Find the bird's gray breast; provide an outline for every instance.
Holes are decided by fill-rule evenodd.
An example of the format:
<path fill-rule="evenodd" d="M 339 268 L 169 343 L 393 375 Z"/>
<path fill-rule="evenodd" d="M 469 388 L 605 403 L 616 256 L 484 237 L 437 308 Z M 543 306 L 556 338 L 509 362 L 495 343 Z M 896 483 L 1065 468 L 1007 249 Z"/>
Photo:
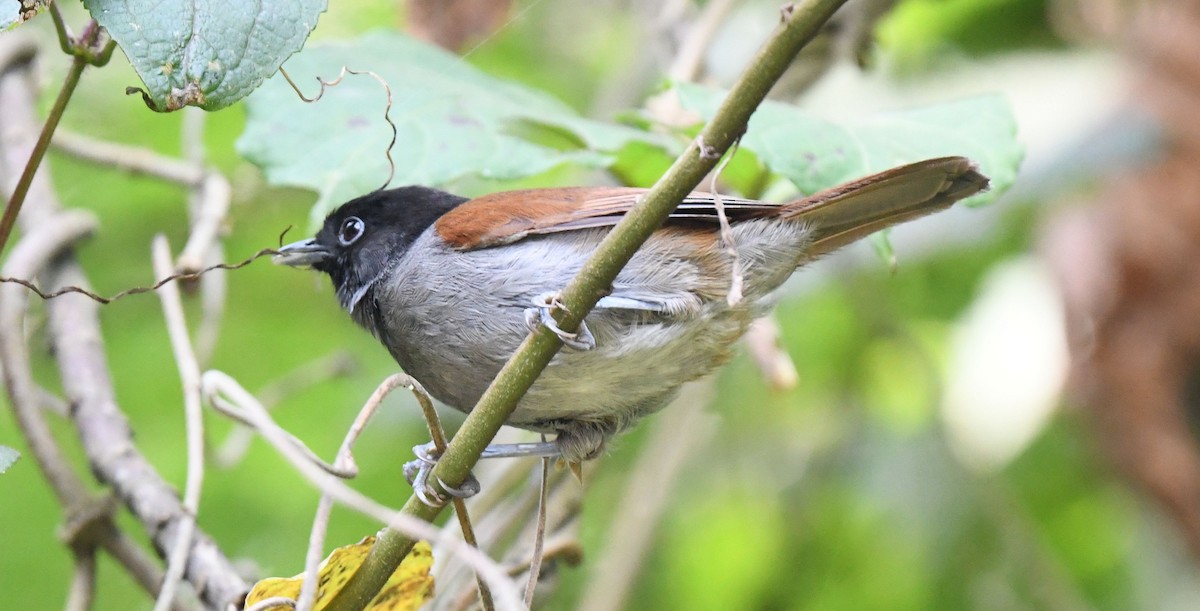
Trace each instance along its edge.
<path fill-rule="evenodd" d="M 704 375 L 726 360 L 734 343 L 752 319 L 763 312 L 765 296 L 793 271 L 803 251 L 803 230 L 775 223 L 755 222 L 736 227 L 743 260 L 750 264 L 746 274 L 746 300 L 730 307 L 723 295 L 702 299 L 696 287 L 708 281 L 726 285 L 728 262 L 716 273 L 675 252 L 668 236 L 656 235 L 638 252 L 614 282 L 612 307 L 598 307 L 586 320 L 596 340 L 596 349 L 584 351 L 561 350 L 520 403 L 508 423 L 540 430 L 553 420 L 586 420 L 617 430 L 640 415 L 658 408 L 682 383 Z M 469 411 L 528 333 L 524 314 L 538 296 L 563 289 L 606 234 L 606 229 L 586 230 L 532 237 L 505 246 L 471 251 L 451 250 L 430 228 L 395 263 L 373 291 L 379 314 L 378 334 L 399 364 L 442 402 L 464 411 Z"/>

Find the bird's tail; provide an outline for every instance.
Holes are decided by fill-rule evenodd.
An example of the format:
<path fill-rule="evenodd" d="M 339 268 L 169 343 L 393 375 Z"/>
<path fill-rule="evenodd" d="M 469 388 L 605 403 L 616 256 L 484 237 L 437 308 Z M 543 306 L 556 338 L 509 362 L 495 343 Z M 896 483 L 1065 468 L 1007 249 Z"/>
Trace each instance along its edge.
<path fill-rule="evenodd" d="M 947 208 L 955 202 L 988 189 L 989 179 L 978 172 L 971 161 L 962 157 L 945 157 L 926 160 L 895 168 L 826 190 L 782 206 L 778 213 L 782 218 L 803 222 L 812 228 L 812 242 L 807 252 L 814 257 L 830 252 L 879 230 Z"/>

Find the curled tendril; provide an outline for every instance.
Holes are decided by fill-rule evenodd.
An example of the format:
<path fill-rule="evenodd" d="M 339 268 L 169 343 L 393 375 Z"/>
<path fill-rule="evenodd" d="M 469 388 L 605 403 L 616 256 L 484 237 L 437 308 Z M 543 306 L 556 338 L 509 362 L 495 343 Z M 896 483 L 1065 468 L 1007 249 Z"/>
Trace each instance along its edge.
<path fill-rule="evenodd" d="M 386 94 L 386 105 L 384 111 L 384 119 L 390 127 L 392 132 L 392 138 L 386 149 L 385 153 L 389 166 L 389 175 L 379 189 L 384 189 L 390 184 L 395 175 L 395 163 L 391 153 L 398 137 L 398 130 L 396 125 L 390 117 L 390 113 L 393 103 L 392 93 L 387 81 L 373 71 L 359 71 L 343 66 L 338 76 L 331 81 L 327 81 L 320 77 L 316 77 L 321 89 L 311 98 L 305 96 L 284 68 L 280 66 L 279 71 L 301 100 L 307 103 L 313 103 L 321 99 L 325 93 L 327 88 L 340 84 L 347 74 L 372 76 L 384 89 Z"/>
<path fill-rule="evenodd" d="M 48 300 L 72 293 L 83 295 L 99 303 L 106 305 L 130 295 L 152 292 L 170 282 L 182 280 L 194 280 L 213 270 L 233 270 L 241 268 L 264 256 L 280 254 L 278 249 L 267 248 L 260 250 L 253 255 L 242 261 L 234 264 L 222 263 L 209 266 L 197 271 L 173 274 L 166 277 L 149 286 L 140 286 L 121 291 L 108 298 L 78 286 L 69 285 L 48 293 L 41 290 L 31 280 L 4 276 L 0 276 L 0 283 L 11 283 L 20 285 L 26 288 L 43 300 Z M 280 246 L 291 227 L 289 226 L 279 236 Z"/>

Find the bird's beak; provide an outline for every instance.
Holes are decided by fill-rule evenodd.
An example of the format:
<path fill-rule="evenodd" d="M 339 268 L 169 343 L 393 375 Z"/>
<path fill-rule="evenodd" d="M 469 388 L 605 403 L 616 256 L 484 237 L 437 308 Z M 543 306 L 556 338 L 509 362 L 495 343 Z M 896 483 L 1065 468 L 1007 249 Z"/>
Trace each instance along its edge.
<path fill-rule="evenodd" d="M 333 257 L 332 253 L 313 239 L 308 239 L 283 246 L 273 258 L 275 264 L 297 267 L 312 266 Z"/>

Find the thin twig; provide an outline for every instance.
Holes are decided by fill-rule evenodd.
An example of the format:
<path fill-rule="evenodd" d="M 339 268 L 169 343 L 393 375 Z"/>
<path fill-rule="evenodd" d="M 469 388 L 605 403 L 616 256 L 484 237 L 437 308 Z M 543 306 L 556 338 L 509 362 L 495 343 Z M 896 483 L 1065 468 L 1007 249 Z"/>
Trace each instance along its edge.
<path fill-rule="evenodd" d="M 423 520 L 388 508 L 352 488 L 314 463 L 308 456 L 298 450 L 291 436 L 273 421 L 258 401 L 227 374 L 214 370 L 203 373 L 202 382 L 209 405 L 224 404 L 222 410 L 240 412 L 293 467 L 318 490 L 329 495 L 337 502 L 351 509 L 381 522 L 389 528 L 416 538 L 437 541 L 444 540 L 436 527 Z M 449 546 L 449 551 L 481 573 L 507 608 L 522 608 L 521 600 L 516 586 L 499 565 L 478 550 L 464 543 Z"/>
<path fill-rule="evenodd" d="M 314 604 L 317 594 L 319 564 L 323 555 L 324 540 L 333 503 L 333 497 L 324 491 L 319 501 L 313 525 L 310 531 L 309 546 L 306 553 L 305 571 L 297 606 L 298 611 L 308 611 Z M 353 458 L 353 446 L 373 415 L 377 411 L 383 400 L 391 391 L 400 386 L 409 386 L 420 396 L 415 387 L 408 385 L 415 382 L 403 374 L 395 374 L 385 379 L 376 389 L 361 410 L 344 438 L 333 464 L 349 473 L 349 478 L 357 475 L 358 469 Z"/>
<path fill-rule="evenodd" d="M 299 611 L 309 611 L 314 606 L 318 593 L 319 569 L 324 553 L 324 543 L 333 506 L 333 496 L 322 492 L 310 531 L 309 542 L 305 558 L 305 569 L 299 596 L 295 602 L 295 608 Z"/>
<path fill-rule="evenodd" d="M 204 473 L 204 439 L 199 364 L 192 348 L 179 291 L 177 285 L 169 285 L 159 292 L 166 325 L 182 384 L 186 426 L 187 472 L 183 502 L 183 514 L 174 543 L 167 556 L 167 571 L 155 605 L 155 611 L 165 611 L 174 600 L 175 592 L 182 577 L 195 530 Z M 153 267 L 156 275 L 168 275 L 172 270 L 170 250 L 166 238 L 160 234 L 153 240 L 152 253 Z"/>
<path fill-rule="evenodd" d="M 181 280 L 194 280 L 213 270 L 233 270 L 241 268 L 264 256 L 280 254 L 278 250 L 272 249 L 262 249 L 243 261 L 235 264 L 222 263 L 209 266 L 194 272 L 170 274 L 150 286 L 142 286 L 123 290 L 109 297 L 102 296 L 86 288 L 74 285 L 69 285 L 47 293 L 38 288 L 34 282 L 23 278 L 4 276 L 0 276 L 0 283 L 12 283 L 20 285 L 31 291 L 43 300 L 49 300 L 73 293 L 83 295 L 101 304 L 106 305 L 131 295 L 140 294 L 155 291 L 169 283 Z"/>
<path fill-rule="evenodd" d="M 46 309 L 49 339 L 66 396 L 72 407 L 69 414 L 95 478 L 113 488 L 159 549 L 168 549 L 175 533 L 174 519 L 180 508 L 174 492 L 142 457 L 131 437 L 129 426 L 113 394 L 95 306 L 84 299 L 50 301 Z M 32 77 L 28 64 L 10 64 L 0 61 L 0 108 L 4 109 L 5 121 L 0 122 L 0 172 L 6 190 L 14 186 L 7 181 L 16 176 L 35 146 L 36 133 L 25 126 L 37 125 Z M 222 607 L 245 592 L 245 584 L 211 540 L 199 534 L 186 573 L 207 606 Z M 91 529 L 92 536 L 127 568 L 141 586 L 156 593 L 162 574 L 135 541 L 106 521 Z M 57 226 L 63 217 L 46 171 L 38 172 L 29 187 L 28 204 L 20 217 L 23 231 L 28 234 L 45 227 Z M 48 286 L 63 284 L 86 285 L 86 280 L 74 257 L 68 254 L 55 259 L 42 276 Z M 20 36 L 0 37 L 0 59 L 24 58 Z M 5 370 L 17 365 L 6 359 Z"/>
<path fill-rule="evenodd" d="M 66 23 L 57 2 L 52 1 L 48 3 L 49 8 L 56 32 L 60 47 L 63 53 L 71 55 L 74 36 L 69 27 Z"/>
<path fill-rule="evenodd" d="M 356 361 L 348 352 L 339 351 L 300 366 L 261 388 L 256 394 L 266 409 L 271 410 L 287 396 L 325 382 L 336 377 L 347 375 L 355 369 Z M 228 468 L 241 460 L 254 436 L 253 431 L 245 427 L 235 427 L 213 453 L 213 463 L 222 468 Z"/>
<path fill-rule="evenodd" d="M 316 79 L 320 85 L 320 89 L 314 97 L 309 98 L 304 95 L 285 69 L 281 65 L 279 72 L 301 100 L 307 103 L 314 103 L 322 98 L 327 88 L 335 86 L 342 82 L 347 74 L 356 75 L 367 75 L 372 77 L 384 88 L 386 96 L 386 103 L 384 111 L 384 118 L 392 132 L 392 137 L 385 151 L 386 158 L 389 165 L 389 173 L 387 178 L 378 189 L 386 189 L 395 175 L 395 163 L 391 151 L 398 139 L 398 128 L 390 116 L 390 112 L 393 102 L 391 89 L 386 80 L 372 71 L 359 71 L 343 66 L 338 76 L 330 82 L 317 75 Z"/>
<path fill-rule="evenodd" d="M 532 608 L 534 596 L 542 565 L 547 517 L 547 501 L 548 481 L 550 458 L 544 456 L 541 461 L 537 516 L 533 546 L 529 568 L 529 575 L 524 595 L 524 600 L 526 607 Z M 543 434 L 542 441 L 546 440 Z"/>
<path fill-rule="evenodd" d="M 3 252 L 34 178 L 50 145 L 50 141 L 74 92 L 84 69 L 89 65 L 102 65 L 108 61 L 115 46 L 115 41 L 108 39 L 106 43 L 100 42 L 108 36 L 94 19 L 88 22 L 79 38 L 66 39 L 66 25 L 61 20 L 61 14 L 57 14 L 56 26 L 64 52 L 73 55 L 73 60 L 54 103 L 25 164 L 24 168 L 0 217 L 0 253 Z M 95 48 L 103 44 L 98 53 Z"/>
<path fill-rule="evenodd" d="M 89 545 L 84 549 L 76 550 L 73 556 L 74 566 L 66 603 L 64 607 L 65 611 L 89 611 L 93 607 L 96 581 L 96 558 L 95 547 Z"/>
<path fill-rule="evenodd" d="M 6 290 L 0 292 L 0 354 L 5 365 L 3 369 L 5 383 L 18 425 L 33 457 L 65 508 L 89 498 L 84 485 L 75 475 L 40 413 L 41 395 L 28 369 L 28 355 L 22 330 L 26 299 L 20 291 Z M 96 226 L 95 218 L 90 213 L 74 212 L 61 215 L 58 222 L 21 240 L 8 258 L 3 268 L 6 273 L 37 273 L 52 256 L 70 244 L 90 234 Z"/>
<path fill-rule="evenodd" d="M 740 139 L 735 141 L 730 150 L 720 162 L 710 176 L 710 191 L 713 196 L 714 206 L 717 212 L 720 226 L 720 237 L 723 248 L 731 255 L 731 280 L 730 287 L 727 297 L 727 302 L 730 307 L 738 305 L 743 299 L 744 272 L 742 263 L 731 226 L 726 213 L 722 196 L 718 188 L 717 181 L 727 165 L 737 152 Z"/>
<path fill-rule="evenodd" d="M 195 187 L 203 181 L 205 174 L 203 166 L 195 165 L 160 154 L 150 149 L 119 144 L 93 138 L 61 128 L 53 136 L 51 146 L 62 152 L 82 160 L 114 167 L 121 170 L 152 177 L 190 187 Z"/>
<path fill-rule="evenodd" d="M 21 320 L 26 304 L 24 291 L 0 290 L 0 359 L 3 363 L 4 383 L 16 421 L 35 461 L 66 513 L 66 523 L 88 530 L 89 541 L 77 544 L 100 546 L 113 555 L 148 594 L 156 592 L 163 573 L 145 551 L 117 528 L 108 513 L 86 518 L 95 503 L 89 489 L 69 465 L 43 416 L 42 408 L 46 392 L 33 381 Z M 41 225 L 40 230 L 29 234 L 14 248 L 4 267 L 6 272 L 33 276 L 58 251 L 92 231 L 96 223 L 89 213 L 73 211 L 61 215 L 58 221 Z M 72 543 L 76 529 L 72 526 L 72 533 L 67 533 L 68 543 Z M 88 525 L 80 524 L 90 519 L 99 520 Z"/>
<path fill-rule="evenodd" d="M 427 392 L 412 378 L 404 374 L 394 374 L 383 381 L 366 402 L 348 431 L 333 463 L 325 463 L 303 443 L 274 424 L 264 407 L 229 378 L 218 372 L 208 372 L 204 376 L 212 381 L 208 400 L 215 409 L 259 431 L 273 443 L 286 443 L 293 454 L 285 454 L 286 457 L 296 456 L 303 457 L 308 464 L 336 477 L 351 478 L 357 475 L 358 468 L 352 452 L 353 446 L 387 395 L 395 389 L 402 386 L 410 389 L 424 408 L 432 411 L 433 407 Z M 306 557 L 306 568 L 300 596 L 296 603 L 298 609 L 305 610 L 311 606 L 316 596 L 319 563 L 323 553 L 324 538 L 332 503 L 335 498 L 328 490 L 322 488 L 322 496 L 310 535 L 310 542 Z M 234 394 L 238 398 L 231 403 L 220 398 L 219 390 Z M 434 434 L 445 445 L 445 434 Z M 273 438 L 267 435 L 267 430 L 272 430 Z M 473 537 L 467 544 L 474 547 Z M 440 424 L 434 428 L 440 433 Z"/>
<path fill-rule="evenodd" d="M 712 0 L 705 5 L 702 13 L 692 24 L 667 72 L 669 78 L 673 80 L 691 82 L 699 77 L 705 54 L 720 27 L 726 23 L 726 18 L 737 0 Z"/>
<path fill-rule="evenodd" d="M 209 253 L 217 243 L 221 228 L 227 217 L 232 197 L 231 186 L 224 176 L 215 171 L 207 171 L 198 194 L 198 205 L 194 206 L 194 212 L 189 237 L 177 260 L 176 269 L 181 272 L 195 272 L 201 268 Z"/>
<path fill-rule="evenodd" d="M 773 314 L 756 320 L 751 324 L 743 341 L 747 347 L 747 351 L 759 369 L 764 379 L 771 388 L 777 391 L 790 390 L 798 384 L 799 376 L 791 356 L 781 344 L 779 326 Z"/>
<path fill-rule="evenodd" d="M 176 271 L 186 272 L 195 271 L 203 266 L 222 263 L 226 259 L 221 238 L 232 200 L 232 190 L 228 180 L 217 169 L 209 169 L 201 184 L 190 188 L 188 196 L 189 236 L 184 248 L 177 258 Z M 209 361 L 216 347 L 224 315 L 227 293 L 227 274 L 205 274 L 199 281 L 201 312 L 201 318 L 193 336 L 197 357 L 203 366 Z M 204 130 L 207 114 L 197 107 L 184 108 L 184 117 L 181 127 L 181 138 L 183 154 L 187 162 L 196 167 L 204 167 L 205 161 Z"/>
<path fill-rule="evenodd" d="M 35 175 L 48 149 L 50 140 L 78 83 L 83 71 L 89 65 L 83 56 L 75 56 L 36 143 L 0 218 L 0 254 L 4 250 Z"/>

